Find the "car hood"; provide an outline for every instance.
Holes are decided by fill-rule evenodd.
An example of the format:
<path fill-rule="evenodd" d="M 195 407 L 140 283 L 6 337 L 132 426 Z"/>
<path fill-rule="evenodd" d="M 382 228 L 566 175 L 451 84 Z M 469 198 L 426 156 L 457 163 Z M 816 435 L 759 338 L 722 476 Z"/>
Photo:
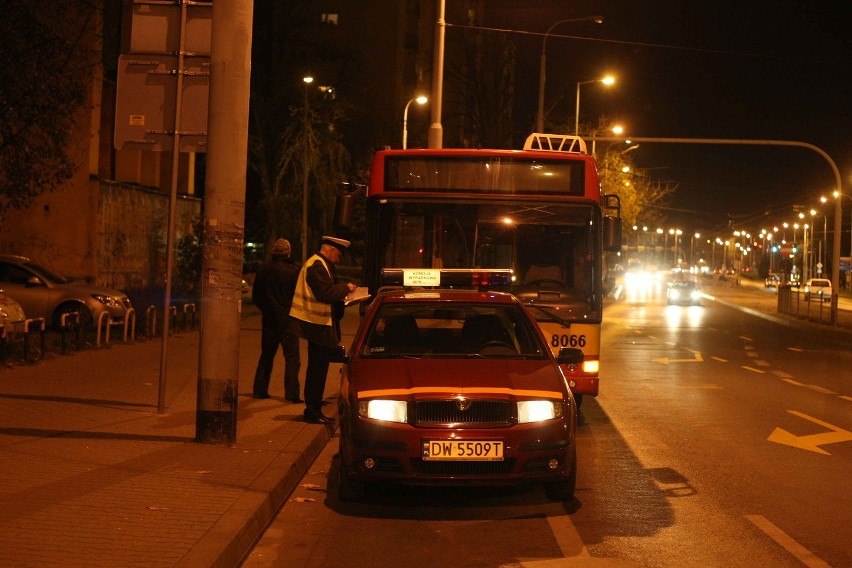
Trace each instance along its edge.
<path fill-rule="evenodd" d="M 523 397 L 567 398 L 567 386 L 557 366 L 550 360 L 466 359 L 360 359 L 351 362 L 347 371 L 349 388 L 357 393 L 359 398 L 386 396 L 400 397 L 411 396 L 419 398 L 483 395 L 500 398 Z"/>

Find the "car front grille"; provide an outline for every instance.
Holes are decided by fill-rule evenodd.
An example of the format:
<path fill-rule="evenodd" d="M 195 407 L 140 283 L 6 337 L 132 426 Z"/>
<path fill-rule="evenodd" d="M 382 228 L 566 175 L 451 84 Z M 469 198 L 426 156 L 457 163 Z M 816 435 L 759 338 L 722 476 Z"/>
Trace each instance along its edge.
<path fill-rule="evenodd" d="M 450 399 L 448 400 L 423 400 L 415 402 L 414 425 L 420 427 L 505 427 L 512 422 L 512 405 L 509 401 L 482 399 Z"/>

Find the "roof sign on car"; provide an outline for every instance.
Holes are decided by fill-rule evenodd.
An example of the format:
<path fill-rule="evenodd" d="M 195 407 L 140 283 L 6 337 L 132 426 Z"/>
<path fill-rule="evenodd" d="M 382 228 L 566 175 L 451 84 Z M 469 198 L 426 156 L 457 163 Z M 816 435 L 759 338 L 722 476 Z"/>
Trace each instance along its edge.
<path fill-rule="evenodd" d="M 466 287 L 487 288 L 508 286 L 512 283 L 513 269 L 435 269 L 413 268 L 383 268 L 381 282 L 383 286 L 428 287 Z"/>

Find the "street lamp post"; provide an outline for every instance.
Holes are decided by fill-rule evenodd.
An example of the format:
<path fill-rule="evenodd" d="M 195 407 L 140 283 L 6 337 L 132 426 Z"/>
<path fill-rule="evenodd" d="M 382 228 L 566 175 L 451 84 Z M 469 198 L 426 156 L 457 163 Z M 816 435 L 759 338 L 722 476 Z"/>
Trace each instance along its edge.
<path fill-rule="evenodd" d="M 304 87 L 304 93 L 303 134 L 304 155 L 303 168 L 303 185 L 302 208 L 302 261 L 307 260 L 308 232 L 308 201 L 309 169 L 308 165 L 309 159 L 309 138 L 308 134 L 309 122 L 309 105 L 308 88 L 314 79 L 311 75 L 303 77 Z"/>
<path fill-rule="evenodd" d="M 580 18 L 567 19 L 558 21 L 552 24 L 545 33 L 542 42 L 542 47 L 540 57 L 540 70 L 538 100 L 536 132 L 542 133 L 544 130 L 544 98 L 546 70 L 546 46 L 547 38 L 556 27 L 561 24 L 573 22 L 592 21 L 597 24 L 602 24 L 604 20 L 604 16 L 599 15 Z"/>
<path fill-rule="evenodd" d="M 407 149 L 407 129 L 408 113 L 410 105 L 414 102 L 419 103 L 417 104 L 422 105 L 428 102 L 428 98 L 422 95 L 408 101 L 404 109 L 403 122 L 402 145 L 402 149 Z"/>
<path fill-rule="evenodd" d="M 576 88 L 575 124 L 574 135 L 579 137 L 579 122 L 580 100 L 580 87 L 585 84 L 600 83 L 608 86 L 615 83 L 615 78 L 609 75 L 600 79 L 578 82 Z"/>

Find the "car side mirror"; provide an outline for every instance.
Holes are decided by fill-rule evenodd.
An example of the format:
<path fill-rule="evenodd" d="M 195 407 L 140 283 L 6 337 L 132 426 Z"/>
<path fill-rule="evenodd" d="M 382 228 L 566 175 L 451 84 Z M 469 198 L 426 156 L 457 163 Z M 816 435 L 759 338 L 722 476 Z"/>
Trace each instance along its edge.
<path fill-rule="evenodd" d="M 584 357 L 582 350 L 575 348 L 564 347 L 559 350 L 557 357 L 557 361 L 559 364 L 574 365 L 579 365 L 583 363 Z"/>
<path fill-rule="evenodd" d="M 328 358 L 330 362 L 335 363 L 348 363 L 348 358 L 346 355 L 345 347 L 341 345 L 336 346 L 328 348 Z"/>
<path fill-rule="evenodd" d="M 31 276 L 33 277 L 28 278 L 25 285 L 28 288 L 41 286 L 42 284 L 41 280 L 37 277 L 35 276 Z"/>

